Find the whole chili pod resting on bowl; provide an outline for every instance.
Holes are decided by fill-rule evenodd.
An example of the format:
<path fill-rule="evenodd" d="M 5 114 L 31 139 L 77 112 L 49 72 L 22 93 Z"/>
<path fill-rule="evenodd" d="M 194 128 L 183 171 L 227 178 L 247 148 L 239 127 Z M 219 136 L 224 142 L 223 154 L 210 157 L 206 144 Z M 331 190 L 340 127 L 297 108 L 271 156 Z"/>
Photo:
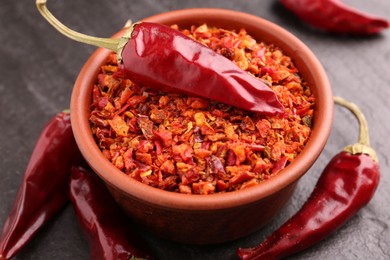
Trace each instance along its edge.
<path fill-rule="evenodd" d="M 69 184 L 70 194 L 70 198 L 77 216 L 90 244 L 90 258 L 96 260 L 103 259 L 108 260 L 151 259 L 151 256 L 146 249 L 146 245 L 130 224 L 128 219 L 125 218 L 123 213 L 112 197 L 107 188 L 97 176 L 87 168 L 80 166 L 74 166 L 71 171 L 70 186 Z"/>
<path fill-rule="evenodd" d="M 19 250 L 38 232 L 40 228 L 57 214 L 69 201 L 68 188 L 71 166 L 81 161 L 82 156 L 78 148 L 74 139 L 70 121 L 70 116 L 69 112 L 65 111 L 59 113 L 52 119 L 48 123 L 43 130 L 38 139 L 31 156 L 15 201 L 3 228 L 0 240 L 0 259 L 9 259 L 16 255 Z"/>
<path fill-rule="evenodd" d="M 335 103 L 347 108 L 352 111 L 359 121 L 360 125 L 360 132 L 359 141 L 355 144 L 345 147 L 343 151 L 337 154 L 328 164 L 321 175 L 313 191 L 301 209 L 278 229 L 257 246 L 252 248 L 240 248 L 236 251 L 241 259 L 278 259 L 292 255 L 305 249 L 317 243 L 328 236 L 350 219 L 363 207 L 371 200 L 377 188 L 380 177 L 379 167 L 375 151 L 369 145 L 368 127 L 364 116 L 356 105 L 345 100 L 339 97 L 334 97 Z"/>
<path fill-rule="evenodd" d="M 141 22 L 133 24 L 120 39 L 108 39 L 92 37 L 73 31 L 62 24 L 47 10 L 46 0 L 37 0 L 36 3 L 39 11 L 56 29 L 68 37 L 78 41 L 112 50 L 118 54 L 118 60 L 123 73 L 132 81 L 139 84 L 143 84 L 148 87 L 167 92 L 178 92 L 207 98 L 261 114 L 269 115 L 284 114 L 284 108 L 274 91 L 262 81 L 244 71 L 228 59 L 176 30 L 164 25 L 147 22 Z"/>
<path fill-rule="evenodd" d="M 301 20 L 314 27 L 329 32 L 341 34 L 364 35 L 372 35 L 380 32 L 389 27 L 389 22 L 383 18 L 367 14 L 344 4 L 339 0 L 280 0 L 281 3 L 289 10 L 300 18 Z"/>

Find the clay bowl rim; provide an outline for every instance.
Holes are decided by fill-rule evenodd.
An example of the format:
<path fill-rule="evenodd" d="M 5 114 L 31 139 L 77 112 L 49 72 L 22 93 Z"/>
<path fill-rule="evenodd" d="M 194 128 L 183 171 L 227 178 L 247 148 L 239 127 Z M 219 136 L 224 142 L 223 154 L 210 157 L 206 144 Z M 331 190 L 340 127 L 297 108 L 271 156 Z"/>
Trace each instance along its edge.
<path fill-rule="evenodd" d="M 231 208 L 253 203 L 276 193 L 296 181 L 306 173 L 319 156 L 325 145 L 330 132 L 333 118 L 333 98 L 330 84 L 325 71 L 319 61 L 306 45 L 289 32 L 275 24 L 262 18 L 238 11 L 210 8 L 192 8 L 165 12 L 142 20 L 164 23 L 193 18 L 193 24 L 200 17 L 209 17 L 209 20 L 215 20 L 215 16 L 220 20 L 229 20 L 243 24 L 256 24 L 256 27 L 266 27 L 268 32 L 280 39 L 288 39 L 286 44 L 299 53 L 316 76 L 316 81 L 321 84 L 320 90 L 321 98 L 317 100 L 314 125 L 312 134 L 302 152 L 297 157 L 293 163 L 268 180 L 254 187 L 232 192 L 203 195 L 183 194 L 162 190 L 148 186 L 133 179 L 124 174 L 105 158 L 94 141 L 90 130 L 87 116 L 90 102 L 91 90 L 91 81 L 96 78 L 99 65 L 103 63 L 110 51 L 100 48 L 95 51 L 82 68 L 75 83 L 71 100 L 71 114 L 72 126 L 77 144 L 86 160 L 96 173 L 108 184 L 124 193 L 155 206 L 177 210 L 201 211 Z M 112 37 L 120 37 L 122 30 L 117 33 Z"/>

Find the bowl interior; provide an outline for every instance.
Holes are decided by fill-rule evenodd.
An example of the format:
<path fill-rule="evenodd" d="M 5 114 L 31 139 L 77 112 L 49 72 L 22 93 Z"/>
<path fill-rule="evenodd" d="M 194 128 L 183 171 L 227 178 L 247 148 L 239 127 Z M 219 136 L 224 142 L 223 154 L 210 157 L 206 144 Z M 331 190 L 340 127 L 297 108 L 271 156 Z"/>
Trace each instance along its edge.
<path fill-rule="evenodd" d="M 72 96 L 71 105 L 72 125 L 76 140 L 82 153 L 87 161 L 95 171 L 105 182 L 126 194 L 136 197 L 146 203 L 160 207 L 170 207 L 174 209 L 189 210 L 211 210 L 237 206 L 238 205 L 252 203 L 268 196 L 284 188 L 299 179 L 313 164 L 323 149 L 330 132 L 333 115 L 333 99 L 330 84 L 323 68 L 313 53 L 298 39 L 290 33 L 278 26 L 261 18 L 247 14 L 234 11 L 217 9 L 189 9 L 170 12 L 150 17 L 143 20 L 161 23 L 169 25 L 178 24 L 180 28 L 187 28 L 192 25 L 199 25 L 203 23 L 228 29 L 239 29 L 244 28 L 258 41 L 263 41 L 267 43 L 273 43 L 278 46 L 293 59 L 302 76 L 309 84 L 316 99 L 316 104 L 313 125 L 312 134 L 305 148 L 295 161 L 275 176 L 257 186 L 238 191 L 228 193 L 208 195 L 189 195 L 160 190 L 141 183 L 126 176 L 106 159 L 97 147 L 90 130 L 88 119 L 92 88 L 100 66 L 104 63 L 109 51 L 102 49 L 98 49 L 85 64 L 76 81 Z M 112 37 L 120 37 L 122 30 Z"/>

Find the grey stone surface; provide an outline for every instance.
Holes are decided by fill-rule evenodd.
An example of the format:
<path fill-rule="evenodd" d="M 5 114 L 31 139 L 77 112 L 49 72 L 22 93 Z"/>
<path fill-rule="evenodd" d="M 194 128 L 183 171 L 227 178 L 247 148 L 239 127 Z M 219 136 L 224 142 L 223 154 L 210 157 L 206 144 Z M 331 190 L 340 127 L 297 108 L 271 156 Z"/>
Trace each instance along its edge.
<path fill-rule="evenodd" d="M 371 143 L 378 153 L 382 175 L 380 185 L 373 201 L 337 232 L 316 246 L 290 259 L 390 259 L 390 174 L 389 157 L 390 151 L 388 138 L 390 131 L 390 29 L 375 37 L 341 37 L 317 32 L 305 26 L 282 8 L 276 1 L 253 0 L 249 1 L 234 0 L 222 1 L 197 0 L 189 1 L 171 0 L 155 1 L 147 0 L 107 1 L 97 0 L 92 2 L 86 1 L 49 1 L 50 8 L 57 17 L 69 26 L 81 32 L 102 37 L 108 37 L 119 29 L 127 19 L 136 20 L 155 14 L 176 9 L 195 7 L 217 7 L 244 11 L 267 19 L 289 30 L 309 46 L 318 57 L 327 72 L 335 94 L 342 96 L 358 104 L 367 116 L 371 135 Z M 94 48 L 68 40 L 51 28 L 38 14 L 33 0 L 9 1 L 2 0 L 0 4 L 0 122 L 1 126 L 0 145 L 0 227 L 2 227 L 13 202 L 34 144 L 44 124 L 56 113 L 68 107 L 73 84 L 80 69 Z M 146 233 L 142 234 L 153 248 L 155 254 L 161 259 L 236 259 L 235 251 L 238 246 L 255 246 L 299 209 L 311 191 L 322 170 L 331 157 L 346 145 L 355 142 L 357 135 L 357 122 L 345 109 L 336 108 L 333 129 L 325 149 L 311 170 L 302 178 L 290 203 L 268 227 L 243 239 L 219 245 L 207 246 L 195 246 L 179 244 L 163 240 Z M 88 246 L 78 226 L 72 207 L 68 206 L 59 216 L 42 230 L 15 259 L 89 259 Z M 357 1 L 349 0 L 345 2 L 368 12 L 390 19 L 390 4 L 387 0 Z"/>

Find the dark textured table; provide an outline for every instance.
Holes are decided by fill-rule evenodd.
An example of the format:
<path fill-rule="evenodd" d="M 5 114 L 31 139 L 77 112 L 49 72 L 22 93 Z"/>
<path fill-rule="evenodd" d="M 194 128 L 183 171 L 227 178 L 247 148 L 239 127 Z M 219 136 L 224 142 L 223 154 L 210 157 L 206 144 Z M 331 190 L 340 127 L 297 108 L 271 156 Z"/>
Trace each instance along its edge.
<path fill-rule="evenodd" d="M 390 168 L 389 163 L 390 105 L 390 29 L 376 37 L 338 37 L 320 33 L 309 29 L 287 12 L 275 1 L 253 0 L 249 1 L 235 0 L 214 2 L 207 0 L 183 1 L 120 0 L 102 1 L 70 1 L 50 0 L 49 6 L 59 19 L 75 30 L 91 35 L 107 37 L 117 31 L 129 18 L 135 21 L 151 15 L 172 10 L 193 7 L 214 7 L 240 10 L 265 18 L 289 30 L 309 46 L 317 56 L 327 72 L 335 94 L 342 96 L 358 104 L 367 116 L 371 135 L 371 143 L 378 153 L 382 175 L 381 183 L 373 200 L 350 221 L 333 235 L 313 248 L 297 255 L 291 259 L 390 259 Z M 33 147 L 44 124 L 56 113 L 68 107 L 73 84 L 80 69 L 94 48 L 68 40 L 53 29 L 37 12 L 34 1 L 3 1 L 0 4 L 0 120 L 1 127 L 0 144 L 0 227 L 4 222 L 13 202 Z M 252 246 L 258 243 L 298 210 L 309 194 L 322 170 L 330 158 L 342 148 L 357 139 L 357 123 L 351 114 L 344 109 L 336 108 L 333 129 L 327 145 L 317 162 L 301 180 L 291 202 L 269 226 L 261 231 L 239 240 L 219 245 L 207 246 L 191 246 L 165 241 L 148 234 L 143 234 L 160 259 L 235 259 L 235 249 L 239 246 Z M 72 207 L 68 206 L 57 218 L 46 226 L 18 255 L 17 259 L 89 259 L 88 246 L 79 228 Z M 358 1 L 347 0 L 349 4 L 366 11 L 390 19 L 390 2 L 386 0 Z"/>

